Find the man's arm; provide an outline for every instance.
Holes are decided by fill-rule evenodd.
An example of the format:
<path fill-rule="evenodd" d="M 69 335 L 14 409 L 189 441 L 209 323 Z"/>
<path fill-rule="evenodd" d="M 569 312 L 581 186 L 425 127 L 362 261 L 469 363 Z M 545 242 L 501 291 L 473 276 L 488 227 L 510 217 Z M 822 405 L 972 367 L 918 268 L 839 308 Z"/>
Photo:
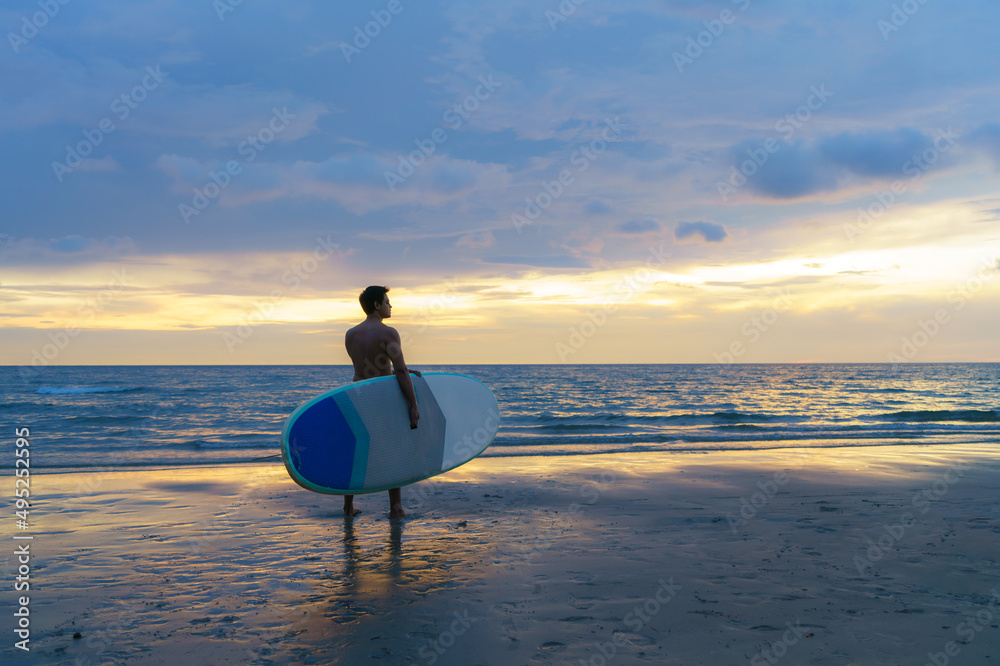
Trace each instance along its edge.
<path fill-rule="evenodd" d="M 410 372 L 406 366 L 402 353 L 400 337 L 397 331 L 389 326 L 390 337 L 386 345 L 386 351 L 393 366 L 393 370 L 404 396 L 409 404 L 410 427 L 415 430 L 419 415 L 415 391 L 410 376 Z"/>

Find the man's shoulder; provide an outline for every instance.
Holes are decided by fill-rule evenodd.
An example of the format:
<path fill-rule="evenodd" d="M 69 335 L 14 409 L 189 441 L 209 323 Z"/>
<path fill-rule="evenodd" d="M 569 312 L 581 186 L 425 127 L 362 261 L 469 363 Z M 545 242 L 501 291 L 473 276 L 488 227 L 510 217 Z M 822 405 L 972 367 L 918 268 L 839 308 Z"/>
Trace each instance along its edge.
<path fill-rule="evenodd" d="M 383 323 L 380 323 L 378 329 L 380 334 L 384 336 L 388 339 L 399 340 L 399 335 L 398 331 L 394 328 Z"/>
<path fill-rule="evenodd" d="M 373 322 L 365 321 L 347 330 L 345 334 L 345 338 L 350 338 L 360 334 L 364 338 L 370 340 L 380 340 L 384 342 L 399 341 L 400 337 L 396 329 L 381 322 Z"/>

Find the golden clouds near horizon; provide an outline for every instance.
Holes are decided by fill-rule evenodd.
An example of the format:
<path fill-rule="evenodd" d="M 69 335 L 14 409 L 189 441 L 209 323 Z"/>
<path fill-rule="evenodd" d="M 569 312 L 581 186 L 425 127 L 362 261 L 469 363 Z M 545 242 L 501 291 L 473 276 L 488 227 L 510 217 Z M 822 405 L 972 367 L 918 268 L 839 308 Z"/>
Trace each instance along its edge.
<path fill-rule="evenodd" d="M 929 245 L 904 248 L 848 251 L 838 254 L 712 266 L 698 266 L 671 272 L 636 267 L 543 274 L 536 270 L 516 278 L 476 277 L 463 281 L 449 280 L 392 290 L 395 319 L 410 318 L 432 326 L 488 324 L 501 314 L 521 310 L 534 316 L 575 308 L 640 305 L 677 310 L 697 302 L 697 310 L 738 310 L 774 295 L 791 291 L 818 297 L 799 306 L 803 311 L 888 298 L 945 298 L 970 280 L 984 282 L 981 288 L 990 292 L 1000 256 L 1000 243 L 975 245 Z M 354 289 L 324 290 L 327 280 L 286 285 L 275 272 L 268 281 L 265 269 L 250 269 L 251 260 L 233 255 L 212 272 L 181 265 L 169 269 L 160 262 L 92 265 L 43 272 L 39 269 L 15 271 L 4 279 L 6 325 L 49 327 L 75 325 L 102 328 L 159 330 L 224 327 L 251 316 L 256 322 L 287 323 L 350 321 L 363 317 Z"/>
<path fill-rule="evenodd" d="M 772 347 L 760 344 L 761 362 L 819 358 L 808 347 L 855 351 L 844 362 L 879 355 L 896 336 L 896 322 L 916 322 L 943 308 L 953 315 L 969 304 L 995 302 L 1000 295 L 1000 241 L 984 231 L 988 225 L 963 215 L 962 236 L 930 235 L 925 226 L 940 220 L 930 214 L 913 222 L 911 245 L 886 248 L 874 229 L 869 243 L 816 244 L 766 261 L 742 261 L 749 248 L 722 248 L 714 265 L 681 256 L 667 269 L 640 264 L 598 269 L 530 269 L 512 277 L 498 276 L 491 265 L 478 265 L 478 273 L 451 279 L 402 277 L 392 291 L 393 324 L 425 355 L 471 362 L 555 362 L 550 349 L 574 326 L 599 319 L 601 331 L 587 350 L 587 362 L 617 362 L 622 352 L 650 347 L 657 335 L 672 334 L 672 354 L 697 361 L 706 354 L 702 348 L 736 336 L 745 320 L 781 302 L 782 332 L 768 336 Z M 25 348 L 9 351 L 3 362 L 15 363 L 50 331 L 73 328 L 89 331 L 84 362 L 116 363 L 122 332 L 170 333 L 175 341 L 200 336 L 210 359 L 221 335 L 245 332 L 226 362 L 297 362 L 339 346 L 341 332 L 364 317 L 357 300 L 358 279 L 346 261 L 308 263 L 308 255 L 254 253 L 233 255 L 132 257 L 126 262 L 106 262 L 58 267 L 11 267 L 4 272 L 0 321 Z M 969 307 L 947 330 L 965 330 L 961 350 L 975 348 L 980 317 Z M 173 342 L 161 353 L 187 359 L 182 343 Z M 777 340 L 798 331 L 794 344 L 776 345 Z"/>

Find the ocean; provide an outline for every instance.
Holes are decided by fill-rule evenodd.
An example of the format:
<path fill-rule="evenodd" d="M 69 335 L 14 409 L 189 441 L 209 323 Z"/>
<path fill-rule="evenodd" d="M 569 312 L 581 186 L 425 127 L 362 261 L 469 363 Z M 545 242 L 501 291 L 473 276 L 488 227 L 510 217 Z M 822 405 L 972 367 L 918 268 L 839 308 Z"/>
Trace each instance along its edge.
<path fill-rule="evenodd" d="M 543 456 L 650 451 L 699 451 L 818 447 L 875 446 L 1000 442 L 1000 363 L 963 364 L 547 365 L 466 365 L 416 366 L 421 371 L 455 372 L 475 377 L 490 387 L 499 400 L 502 421 L 498 436 L 482 456 Z M 281 430 L 286 417 L 300 404 L 353 378 L 350 366 L 48 366 L 25 378 L 16 366 L 0 367 L 0 412 L 13 444 L 15 428 L 30 428 L 33 468 L 53 472 L 97 468 L 156 467 L 246 463 L 264 458 L 276 464 Z"/>

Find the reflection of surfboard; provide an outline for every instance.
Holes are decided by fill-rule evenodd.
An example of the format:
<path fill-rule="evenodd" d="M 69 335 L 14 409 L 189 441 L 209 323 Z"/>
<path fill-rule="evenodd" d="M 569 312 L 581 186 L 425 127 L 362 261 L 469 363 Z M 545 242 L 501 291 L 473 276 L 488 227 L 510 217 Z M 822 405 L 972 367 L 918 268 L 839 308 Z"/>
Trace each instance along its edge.
<path fill-rule="evenodd" d="M 420 377 L 411 374 L 420 414 L 417 429 L 410 429 L 408 405 L 395 376 L 381 377 L 345 385 L 321 395 L 300 406 L 287 420 L 282 435 L 282 457 L 292 479 L 307 489 L 328 494 L 359 494 L 394 488 L 434 476 L 465 463 L 482 453 L 493 440 L 499 428 L 499 406 L 490 389 L 476 379 L 454 373 L 425 373 Z"/>

